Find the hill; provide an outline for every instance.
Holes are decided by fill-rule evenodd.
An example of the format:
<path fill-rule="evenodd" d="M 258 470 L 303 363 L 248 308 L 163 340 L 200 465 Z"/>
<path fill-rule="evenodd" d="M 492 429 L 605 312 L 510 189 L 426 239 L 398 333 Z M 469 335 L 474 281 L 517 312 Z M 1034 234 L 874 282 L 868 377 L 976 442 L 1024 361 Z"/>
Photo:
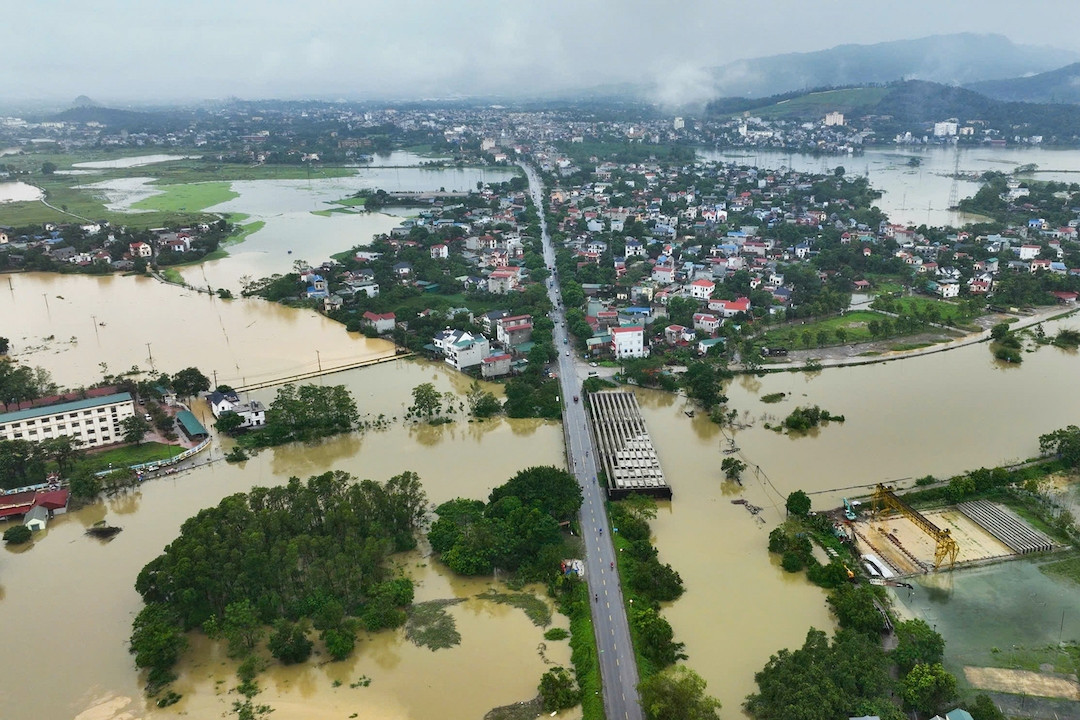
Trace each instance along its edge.
<path fill-rule="evenodd" d="M 905 79 L 919 79 L 951 84 L 957 84 L 1043 72 L 1080 59 L 1075 53 L 1058 49 L 1015 44 L 1004 36 L 963 33 L 865 45 L 842 45 L 823 51 L 784 54 L 732 62 L 709 70 L 718 96 L 738 96 L 761 97 L 810 88 L 879 84 Z"/>
<path fill-rule="evenodd" d="M 129 132 L 166 132 L 185 127 L 187 122 L 187 113 L 174 113 L 144 112 L 87 105 L 68 109 L 53 116 L 49 119 L 56 121 L 83 123 L 95 122 L 105 126 L 111 133 L 125 130 Z"/>
<path fill-rule="evenodd" d="M 737 98 L 722 98 L 708 104 L 707 113 L 721 116 L 748 112 L 758 117 L 799 121 L 820 121 L 828 111 L 843 111 L 852 125 L 872 129 L 881 136 L 908 131 L 916 133 L 926 130 L 929 124 L 951 118 L 958 118 L 962 124 L 977 123 L 982 127 L 1004 130 L 1009 135 L 1043 135 L 1048 143 L 1055 142 L 1073 144 L 1080 140 L 1080 106 L 1013 102 L 1003 102 L 964 88 L 923 81 L 910 80 L 878 86 L 821 89 L 805 93 L 787 93 L 759 99 Z M 873 120 L 860 120 L 872 115 Z"/>
<path fill-rule="evenodd" d="M 1058 69 L 1029 76 L 969 83 L 965 87 L 995 99 L 1009 101 L 1047 103 L 1061 103 L 1080 104 L 1080 63 L 1075 63 Z"/>

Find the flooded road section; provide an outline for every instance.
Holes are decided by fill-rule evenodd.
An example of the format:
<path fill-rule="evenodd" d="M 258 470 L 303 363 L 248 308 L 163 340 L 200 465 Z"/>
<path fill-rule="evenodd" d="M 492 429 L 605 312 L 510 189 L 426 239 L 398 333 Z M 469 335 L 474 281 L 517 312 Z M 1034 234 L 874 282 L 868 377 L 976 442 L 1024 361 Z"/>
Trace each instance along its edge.
<path fill-rule="evenodd" d="M 236 386 L 316 370 L 321 362 L 324 369 L 393 354 L 392 343 L 346 332 L 343 326 L 310 310 L 299 310 L 256 299 L 227 300 L 168 285 L 147 277 L 67 275 L 29 273 L 0 276 L 0 317 L 4 318 L 1 333 L 11 340 L 12 354 L 18 361 L 46 368 L 59 385 L 77 387 L 102 378 L 101 362 L 112 375 L 133 367 L 170 373 L 195 364 L 210 378 L 216 370 L 218 382 Z"/>
<path fill-rule="evenodd" d="M 653 525 L 660 556 L 682 575 L 688 592 L 664 611 L 689 657 L 688 664 L 707 680 L 709 692 L 722 700 L 726 716 L 736 717 L 746 695 L 754 690 L 753 676 L 779 648 L 801 646 L 809 627 L 832 629 L 823 592 L 797 575 L 785 574 L 767 551 L 768 532 L 784 519 L 784 498 L 797 488 L 811 493 L 814 509 L 836 507 L 843 496 L 864 494 L 867 490 L 832 490 L 889 480 L 908 487 L 915 477 L 932 474 L 939 477 L 1038 455 L 1038 435 L 1078 422 L 1080 356 L 1048 346 L 1024 355 L 1022 366 L 1003 368 L 994 361 L 985 343 L 935 355 L 879 365 L 826 370 L 817 374 L 791 373 L 736 379 L 725 390 L 741 421 L 754 425 L 734 433 L 741 459 L 751 467 L 743 473 L 743 487 L 724 481 L 720 465 L 726 443 L 720 429 L 699 411 L 692 420 L 683 413 L 691 407 L 684 398 L 656 391 L 636 390 L 643 414 L 675 497 L 662 507 Z M 846 423 L 832 423 L 807 436 L 797 438 L 764 429 L 765 417 L 774 425 L 798 405 L 815 404 L 846 417 Z M 761 507 L 763 523 L 731 500 L 739 498 Z M 790 395 L 779 404 L 763 404 L 759 396 L 779 391 Z M 1059 324 L 1049 323 L 1045 331 L 1052 335 Z M 1076 320 L 1064 320 L 1060 325 L 1076 327 Z"/>
<path fill-rule="evenodd" d="M 126 648 L 131 620 L 142 605 L 132 586 L 139 569 L 176 536 L 182 521 L 227 495 L 339 468 L 378 481 L 409 469 L 418 472 L 431 502 L 438 503 L 459 495 L 480 498 L 522 468 L 533 464 L 563 464 L 561 427 L 543 421 L 498 419 L 486 422 L 417 427 L 396 423 L 389 430 L 343 436 L 312 446 L 289 446 L 266 450 L 240 466 L 220 462 L 144 484 L 134 492 L 56 519 L 27 551 L 0 550 L 0 631 L 9 637 L 25 637 L 29 627 L 41 628 L 37 653 L 6 653 L 0 661 L 0 674 L 20 681 L 0 684 L 3 717 L 21 720 L 43 717 L 88 720 L 228 716 L 235 693 L 235 664 L 216 646 L 195 635 L 175 687 L 185 698 L 166 710 L 148 707 L 141 694 L 142 681 Z M 471 598 L 449 609 L 463 638 L 459 647 L 435 652 L 412 645 L 400 630 L 362 637 L 354 657 L 341 663 L 312 662 L 300 667 L 272 667 L 258 677 L 263 691 L 255 700 L 276 707 L 275 718 L 347 718 L 353 713 L 378 720 L 445 718 L 475 720 L 492 707 L 531 698 L 548 661 L 569 664 L 568 641 L 544 642 L 543 629 L 533 625 L 519 609 L 474 599 L 490 585 L 488 579 L 460 579 L 418 552 L 396 558 L 417 581 L 416 599 Z M 413 386 L 432 381 L 441 392 L 463 390 L 461 376 L 436 363 L 402 361 L 332 376 L 352 389 L 363 413 L 398 415 Z M 106 545 L 83 535 L 86 528 L 102 518 L 124 530 Z M 371 686 L 349 688 L 364 676 L 371 678 Z M 213 457 L 220 457 L 224 450 L 214 442 Z M 553 623 L 565 627 L 565 619 L 556 615 Z"/>

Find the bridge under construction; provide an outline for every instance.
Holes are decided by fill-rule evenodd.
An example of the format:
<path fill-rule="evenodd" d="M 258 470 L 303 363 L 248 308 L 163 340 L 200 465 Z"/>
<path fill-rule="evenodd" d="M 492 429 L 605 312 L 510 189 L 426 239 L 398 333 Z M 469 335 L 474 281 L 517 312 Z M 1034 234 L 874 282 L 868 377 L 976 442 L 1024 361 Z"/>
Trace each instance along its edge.
<path fill-rule="evenodd" d="M 672 498 L 672 491 L 665 478 L 634 393 L 622 391 L 603 391 L 587 395 L 589 416 L 601 466 L 606 477 L 609 499 L 619 499 L 633 493 L 668 499 Z"/>

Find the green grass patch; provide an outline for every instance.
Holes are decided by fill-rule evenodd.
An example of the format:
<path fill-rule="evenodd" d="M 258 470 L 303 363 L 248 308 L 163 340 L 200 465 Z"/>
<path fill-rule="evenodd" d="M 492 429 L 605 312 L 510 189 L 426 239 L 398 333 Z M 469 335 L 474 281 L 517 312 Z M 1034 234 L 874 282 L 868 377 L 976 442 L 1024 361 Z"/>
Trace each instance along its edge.
<path fill-rule="evenodd" d="M 164 186 L 164 192 L 143 199 L 133 204 L 133 209 L 178 213 L 183 212 L 200 212 L 207 208 L 227 201 L 239 197 L 239 193 L 232 190 L 229 182 L 204 182 L 187 184 L 168 184 Z"/>
<path fill-rule="evenodd" d="M 547 602 L 530 593 L 500 593 L 493 590 L 478 594 L 478 598 L 500 604 L 509 605 L 521 609 L 537 627 L 547 627 L 551 621 L 551 609 Z"/>
<path fill-rule="evenodd" d="M 446 611 L 447 607 L 463 602 L 464 598 L 433 600 L 413 605 L 409 611 L 405 629 L 407 638 L 416 645 L 429 648 L 433 651 L 460 645 L 461 636 L 457 629 L 455 619 Z"/>
<path fill-rule="evenodd" d="M 776 403 L 782 401 L 786 397 L 786 393 L 782 392 L 775 393 L 771 393 L 760 397 L 761 402 L 769 404 Z"/>
<path fill-rule="evenodd" d="M 164 279 L 171 283 L 181 284 L 185 283 L 183 276 L 173 267 L 167 267 L 161 269 L 160 273 Z"/>
<path fill-rule="evenodd" d="M 321 217 L 331 217 L 335 211 L 327 209 L 328 210 L 318 210 L 310 211 L 310 214 L 315 215 Z"/>
<path fill-rule="evenodd" d="M 1068 557 L 1050 562 L 1044 563 L 1038 566 L 1039 570 L 1045 574 L 1067 579 L 1080 586 L 1080 554 L 1074 554 Z"/>
<path fill-rule="evenodd" d="M 266 223 L 260 220 L 245 224 L 240 227 L 239 231 L 224 241 L 224 244 L 229 246 L 238 244 L 244 241 L 246 238 L 262 229 Z"/>
<path fill-rule="evenodd" d="M 763 344 L 770 346 L 785 346 L 791 349 L 806 348 L 807 344 L 803 341 L 808 332 L 810 340 L 809 347 L 817 346 L 818 332 L 825 332 L 828 336 L 826 345 L 839 343 L 836 331 L 842 328 L 845 334 L 844 343 L 866 342 L 873 339 L 867 325 L 872 321 L 881 322 L 889 317 L 875 311 L 854 311 L 841 316 L 833 317 L 807 322 L 806 324 L 770 329 L 761 337 Z"/>
<path fill-rule="evenodd" d="M 1080 647 L 1072 642 L 1061 647 L 1051 646 L 1032 648 L 1016 646 L 991 654 L 989 666 L 1035 672 L 1043 672 L 1044 666 L 1050 665 L 1054 673 L 1067 674 L 1076 674 L 1080 668 Z"/>
<path fill-rule="evenodd" d="M 148 442 L 135 446 L 119 447 L 88 455 L 86 462 L 94 472 L 110 469 L 110 465 L 114 468 L 121 468 L 144 463 L 170 459 L 185 451 L 185 447 L 154 442 Z"/>

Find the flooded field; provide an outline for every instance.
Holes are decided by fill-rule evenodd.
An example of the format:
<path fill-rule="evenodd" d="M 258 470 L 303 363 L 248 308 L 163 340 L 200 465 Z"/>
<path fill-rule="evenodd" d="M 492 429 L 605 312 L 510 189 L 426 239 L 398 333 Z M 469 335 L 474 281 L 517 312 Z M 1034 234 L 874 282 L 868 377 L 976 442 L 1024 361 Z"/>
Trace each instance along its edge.
<path fill-rule="evenodd" d="M 38 200 L 44 197 L 43 192 L 35 186 L 21 182 L 0 182 L 0 203 L 32 201 Z"/>
<path fill-rule="evenodd" d="M 11 340 L 11 353 L 19 361 L 46 368 L 60 385 L 76 387 L 101 379 L 103 362 L 111 374 L 132 368 L 170 372 L 196 364 L 209 378 L 215 371 L 219 382 L 238 385 L 316 370 L 320 363 L 327 368 L 394 353 L 392 343 L 347 333 L 343 326 L 309 310 L 298 310 L 256 299 L 221 300 L 213 296 L 171 286 L 146 277 L 67 275 L 28 273 L 0 277 L 0 317 L 4 317 L 3 334 Z"/>
<path fill-rule="evenodd" d="M 744 474 L 744 488 L 724 480 L 720 465 L 724 440 L 719 428 L 700 413 L 692 419 L 685 416 L 686 400 L 662 392 L 637 390 L 642 411 L 675 497 L 653 524 L 660 556 L 682 574 L 688 592 L 665 611 L 679 640 L 685 642 L 690 665 L 701 674 L 732 716 L 753 687 L 753 676 L 778 649 L 802 644 L 808 627 L 833 628 L 821 591 L 797 575 L 785 574 L 767 551 L 767 533 L 783 519 L 785 497 L 798 488 L 810 493 L 815 508 L 835 508 L 843 496 L 860 492 L 838 489 L 890 480 L 905 486 L 926 473 L 942 476 L 1038 454 L 1038 435 L 1076 422 L 1075 408 L 1080 404 L 1080 388 L 1072 380 L 1080 370 L 1080 357 L 1049 347 L 1027 355 L 1021 368 L 1001 369 L 983 344 L 946 353 L 881 365 L 826 370 L 817 374 L 787 373 L 735 380 L 726 390 L 731 407 L 743 411 L 741 419 L 753 425 L 734 434 L 741 458 L 751 466 Z M 763 428 L 766 417 L 776 422 L 798 405 L 814 404 L 847 417 L 845 424 L 833 423 L 805 437 L 786 436 Z M 1057 627 L 1061 610 L 1028 606 L 1026 623 Z M 762 508 L 763 523 L 730 501 L 739 497 Z M 785 391 L 790 397 L 776 406 L 760 403 L 760 395 Z M 926 591 L 916 591 L 918 602 L 929 603 Z M 1072 637 L 1080 637 L 1080 626 L 1074 625 Z"/>
<path fill-rule="evenodd" d="M 141 695 L 141 681 L 125 648 L 131 620 L 141 605 L 132 585 L 138 570 L 175 536 L 183 520 L 227 495 L 337 468 L 380 481 L 408 469 L 419 473 L 429 497 L 435 503 L 460 495 L 481 498 L 524 466 L 562 463 L 561 428 L 553 422 L 498 420 L 420 428 L 395 424 L 390 430 L 337 438 L 312 446 L 289 446 L 268 450 L 239 466 L 219 462 L 146 484 L 131 493 L 59 518 L 28 551 L 0 550 L 0 581 L 3 591 L 0 630 L 17 636 L 31 618 L 49 618 L 49 629 L 31 656 L 5 654 L 0 673 L 24 678 L 17 687 L 7 682 L 0 687 L 4 718 L 72 717 L 89 710 L 83 718 L 219 717 L 233 702 L 227 691 L 236 684 L 233 666 L 213 644 L 197 641 L 183 665 L 178 690 L 187 697 L 165 712 L 146 707 Z M 367 719 L 478 718 L 490 707 L 531 698 L 546 665 L 538 650 L 544 635 L 520 610 L 473 599 L 451 609 L 463 638 L 460 647 L 435 652 L 411 645 L 400 631 L 364 637 L 354 658 L 345 662 L 272 669 L 260 676 L 260 701 L 274 705 L 279 717 L 343 718 L 354 712 Z M 437 364 L 404 361 L 333 376 L 353 389 L 363 412 L 392 414 L 409 400 L 409 390 L 420 382 L 434 382 L 440 391 L 460 390 L 459 375 Z M 418 582 L 417 599 L 472 598 L 486 588 L 489 581 L 457 578 L 429 560 L 414 554 L 399 558 Z M 101 518 L 125 529 L 105 545 L 82 535 L 87 527 Z M 544 654 L 551 662 L 568 663 L 568 642 L 547 642 Z M 364 674 L 372 679 L 370 687 L 349 688 Z M 94 662 L 72 648 L 94 648 Z M 212 457 L 219 458 L 224 450 L 215 444 Z"/>

